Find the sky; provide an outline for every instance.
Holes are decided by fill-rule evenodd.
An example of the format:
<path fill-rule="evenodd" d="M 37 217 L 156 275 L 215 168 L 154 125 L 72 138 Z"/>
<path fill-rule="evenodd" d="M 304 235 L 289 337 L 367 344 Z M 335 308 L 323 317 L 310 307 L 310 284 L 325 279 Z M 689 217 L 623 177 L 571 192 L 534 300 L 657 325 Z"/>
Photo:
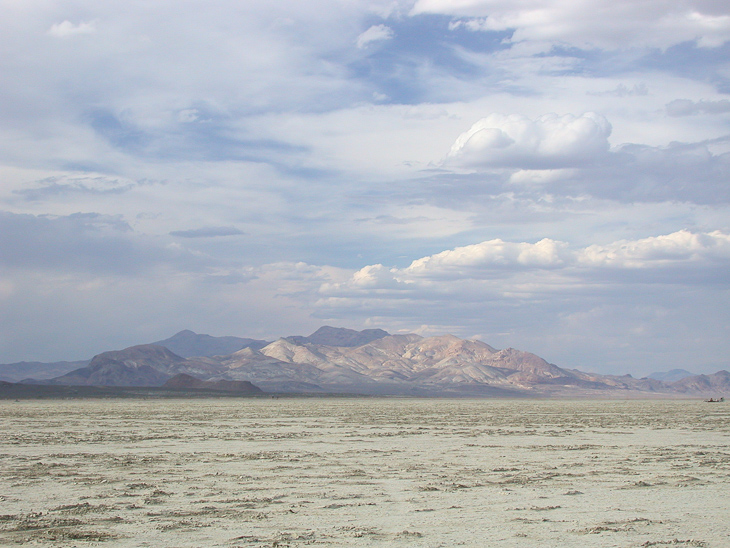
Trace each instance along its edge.
<path fill-rule="evenodd" d="M 717 0 L 573 0 L 432 0 L 186 1 L 0 0 L 0 363 L 87 359 L 100 352 L 163 339 L 181 330 L 267 339 L 312 332 L 322 325 L 385 329 L 391 333 L 450 334 L 532 352 L 559 366 L 601 373 L 642 375 L 679 368 L 705 374 L 730 367 L 730 5 Z"/>

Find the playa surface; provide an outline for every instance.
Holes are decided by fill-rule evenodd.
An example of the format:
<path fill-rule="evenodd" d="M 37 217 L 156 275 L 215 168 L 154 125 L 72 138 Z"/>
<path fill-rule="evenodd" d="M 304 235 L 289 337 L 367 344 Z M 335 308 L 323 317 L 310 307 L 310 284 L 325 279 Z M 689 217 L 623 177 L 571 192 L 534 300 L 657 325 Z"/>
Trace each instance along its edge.
<path fill-rule="evenodd" d="M 157 547 L 341 546 L 660 547 L 730 547 L 730 404 L 712 404 L 696 401 L 525 401 L 372 398 L 0 401 L 0 545 Z"/>

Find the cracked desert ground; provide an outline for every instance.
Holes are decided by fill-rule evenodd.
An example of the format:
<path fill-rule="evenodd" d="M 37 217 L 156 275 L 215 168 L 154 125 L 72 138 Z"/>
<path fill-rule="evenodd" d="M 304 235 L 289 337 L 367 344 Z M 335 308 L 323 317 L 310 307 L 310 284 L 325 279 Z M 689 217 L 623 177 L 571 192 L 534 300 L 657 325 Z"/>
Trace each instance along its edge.
<path fill-rule="evenodd" d="M 382 398 L 225 398 L 212 399 L 0 401 L 0 545 L 160 547 L 312 546 L 513 547 L 730 547 L 730 404 L 695 401 L 527 401 Z"/>

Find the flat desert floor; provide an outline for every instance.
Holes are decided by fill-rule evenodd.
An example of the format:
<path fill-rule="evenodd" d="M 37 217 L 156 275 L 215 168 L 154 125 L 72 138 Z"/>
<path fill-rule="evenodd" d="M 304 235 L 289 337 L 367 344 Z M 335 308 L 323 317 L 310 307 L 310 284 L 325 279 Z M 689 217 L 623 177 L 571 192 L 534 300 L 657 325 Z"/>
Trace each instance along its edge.
<path fill-rule="evenodd" d="M 683 401 L 536 401 L 352 398 L 220 399 L 0 401 L 0 545 L 160 547 L 340 546 L 485 547 L 730 547 L 730 404 Z"/>

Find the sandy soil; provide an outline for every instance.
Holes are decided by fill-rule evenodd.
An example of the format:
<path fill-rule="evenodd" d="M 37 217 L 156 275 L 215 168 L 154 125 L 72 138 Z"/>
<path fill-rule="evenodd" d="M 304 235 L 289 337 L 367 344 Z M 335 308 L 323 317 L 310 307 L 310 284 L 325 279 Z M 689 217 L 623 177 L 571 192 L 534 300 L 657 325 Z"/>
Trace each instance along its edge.
<path fill-rule="evenodd" d="M 730 547 L 730 404 L 677 401 L 632 402 L 364 399 L 314 399 L 0 401 L 0 545 L 161 547 L 165 546 L 355 546 L 646 547 Z"/>

